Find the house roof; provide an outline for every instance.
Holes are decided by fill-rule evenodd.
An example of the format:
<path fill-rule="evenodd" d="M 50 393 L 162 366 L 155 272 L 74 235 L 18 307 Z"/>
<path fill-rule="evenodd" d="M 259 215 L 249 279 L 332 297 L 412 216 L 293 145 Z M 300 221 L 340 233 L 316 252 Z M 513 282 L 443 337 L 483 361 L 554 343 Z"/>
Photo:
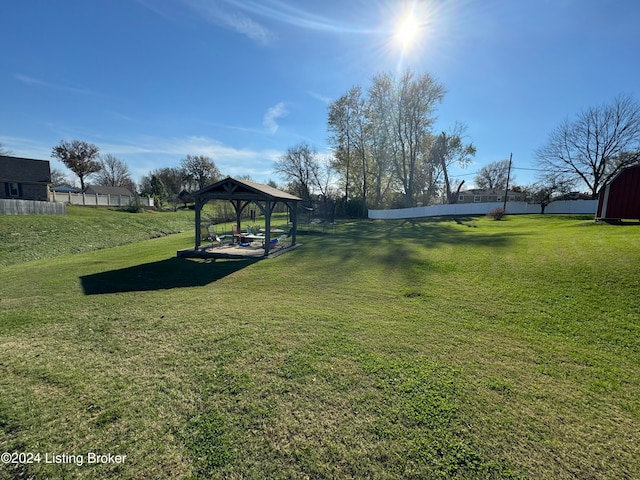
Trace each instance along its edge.
<path fill-rule="evenodd" d="M 231 177 L 228 177 L 220 181 L 205 187 L 194 193 L 194 197 L 207 199 L 246 200 L 260 200 L 303 201 L 300 198 L 272 187 L 252 181 L 236 179 Z"/>
<path fill-rule="evenodd" d="M 25 183 L 39 183 L 48 184 L 50 181 L 50 165 L 49 161 L 24 158 L 2 155 L 0 155 L 0 181 L 9 181 Z"/>
<path fill-rule="evenodd" d="M 470 189 L 468 190 L 460 191 L 459 194 L 462 195 L 505 195 L 505 189 Z M 507 193 L 509 195 L 524 195 L 524 192 L 519 192 L 508 190 Z"/>
<path fill-rule="evenodd" d="M 132 192 L 127 189 L 123 187 L 101 186 L 97 185 L 90 185 L 86 188 L 85 193 L 94 194 L 104 195 L 121 196 L 133 196 Z"/>
<path fill-rule="evenodd" d="M 50 188 L 51 191 L 59 192 L 63 192 L 65 193 L 67 192 L 76 193 L 80 191 L 80 189 L 76 187 L 66 184 L 61 184 L 63 185 L 58 185 Z"/>

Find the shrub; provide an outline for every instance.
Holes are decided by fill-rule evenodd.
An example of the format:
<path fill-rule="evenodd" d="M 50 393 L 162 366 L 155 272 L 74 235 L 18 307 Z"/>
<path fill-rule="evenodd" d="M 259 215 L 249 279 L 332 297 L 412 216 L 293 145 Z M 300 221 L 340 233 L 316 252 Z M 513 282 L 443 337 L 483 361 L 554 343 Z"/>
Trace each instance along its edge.
<path fill-rule="evenodd" d="M 506 210 L 502 208 L 496 208 L 492 210 L 486 215 L 493 217 L 494 220 L 500 220 L 506 216 Z"/>

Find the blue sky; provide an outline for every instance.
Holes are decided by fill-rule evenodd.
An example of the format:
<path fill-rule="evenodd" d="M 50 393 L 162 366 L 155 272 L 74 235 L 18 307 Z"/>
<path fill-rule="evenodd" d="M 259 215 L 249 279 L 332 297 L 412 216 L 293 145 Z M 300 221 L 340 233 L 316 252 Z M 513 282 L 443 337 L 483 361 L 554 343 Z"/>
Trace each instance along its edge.
<path fill-rule="evenodd" d="M 478 147 L 474 165 L 459 173 L 470 183 L 480 166 L 513 155 L 517 183 L 528 183 L 536 172 L 519 169 L 535 168 L 534 153 L 555 126 L 589 106 L 610 102 L 618 94 L 629 94 L 640 100 L 639 34 L 640 2 L 617 0 L 439 0 L 406 2 L 389 0 L 57 0 L 23 0 L 3 4 L 0 58 L 0 142 L 17 156 L 52 160 L 52 168 L 64 168 L 49 155 L 59 140 L 83 139 L 127 162 L 136 180 L 156 168 L 178 165 L 187 154 L 211 156 L 224 175 L 250 175 L 257 181 L 280 180 L 272 171 L 274 160 L 289 147 L 305 140 L 322 152 L 328 152 L 326 123 L 328 103 L 357 83 L 366 89 L 372 76 L 380 72 L 399 72 L 406 68 L 432 74 L 448 91 L 438 110 L 437 132 L 448 128 L 456 121 L 467 123 L 469 139 Z M 418 39 L 404 50 L 395 36 L 398 23 L 410 8 L 422 24 Z"/>

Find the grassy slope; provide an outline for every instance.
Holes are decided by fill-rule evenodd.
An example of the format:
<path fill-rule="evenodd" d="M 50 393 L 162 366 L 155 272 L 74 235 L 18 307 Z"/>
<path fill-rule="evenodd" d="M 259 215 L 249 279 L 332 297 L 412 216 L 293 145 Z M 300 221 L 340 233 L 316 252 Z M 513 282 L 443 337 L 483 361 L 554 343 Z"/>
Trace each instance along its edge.
<path fill-rule="evenodd" d="M 148 211 L 136 214 L 102 208 L 67 206 L 67 215 L 63 217 L 46 215 L 10 216 L 0 216 L 0 267 L 22 262 L 107 248 L 174 233 L 183 232 L 193 229 L 193 219 L 194 215 L 193 211 L 163 212 Z"/>
<path fill-rule="evenodd" d="M 334 235 L 302 234 L 303 247 L 273 260 L 206 262 L 172 259 L 175 250 L 191 245 L 190 233 L 89 253 L 4 267 L 0 304 L 0 450 L 79 454 L 94 451 L 128 454 L 125 465 L 76 466 L 43 464 L 0 469 L 0 479 L 37 473 L 45 477 L 88 478 L 230 478 L 329 478 L 375 477 L 380 478 L 640 478 L 640 404 L 639 291 L 640 229 L 602 225 L 580 218 L 530 216 L 494 222 L 485 218 L 450 221 L 364 223 L 341 226 Z"/>

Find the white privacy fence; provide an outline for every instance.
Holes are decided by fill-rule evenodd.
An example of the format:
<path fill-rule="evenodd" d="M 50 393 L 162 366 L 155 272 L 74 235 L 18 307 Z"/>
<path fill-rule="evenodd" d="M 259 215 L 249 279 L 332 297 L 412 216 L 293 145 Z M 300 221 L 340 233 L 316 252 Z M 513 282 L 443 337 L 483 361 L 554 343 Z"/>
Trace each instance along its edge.
<path fill-rule="evenodd" d="M 136 197 L 124 195 L 110 195 L 96 194 L 76 193 L 64 192 L 64 193 L 52 191 L 50 195 L 53 202 L 62 202 L 74 205 L 97 206 L 120 206 L 124 207 L 128 206 L 134 202 Z M 154 207 L 154 201 L 152 197 L 139 197 L 140 204 L 145 207 Z"/>
<path fill-rule="evenodd" d="M 399 219 L 423 217 L 457 215 L 485 215 L 496 208 L 503 208 L 504 202 L 491 202 L 487 203 L 469 203 L 446 205 L 438 205 L 389 210 L 369 210 L 369 219 Z M 553 202 L 546 207 L 545 214 L 596 214 L 598 200 L 566 200 Z M 540 205 L 523 202 L 507 202 L 506 214 L 538 214 L 542 211 Z"/>
<path fill-rule="evenodd" d="M 29 200 L 7 199 L 0 199 L 0 214 L 11 215 L 43 214 L 54 215 L 66 215 L 66 204 L 60 203 L 49 202 Z"/>

